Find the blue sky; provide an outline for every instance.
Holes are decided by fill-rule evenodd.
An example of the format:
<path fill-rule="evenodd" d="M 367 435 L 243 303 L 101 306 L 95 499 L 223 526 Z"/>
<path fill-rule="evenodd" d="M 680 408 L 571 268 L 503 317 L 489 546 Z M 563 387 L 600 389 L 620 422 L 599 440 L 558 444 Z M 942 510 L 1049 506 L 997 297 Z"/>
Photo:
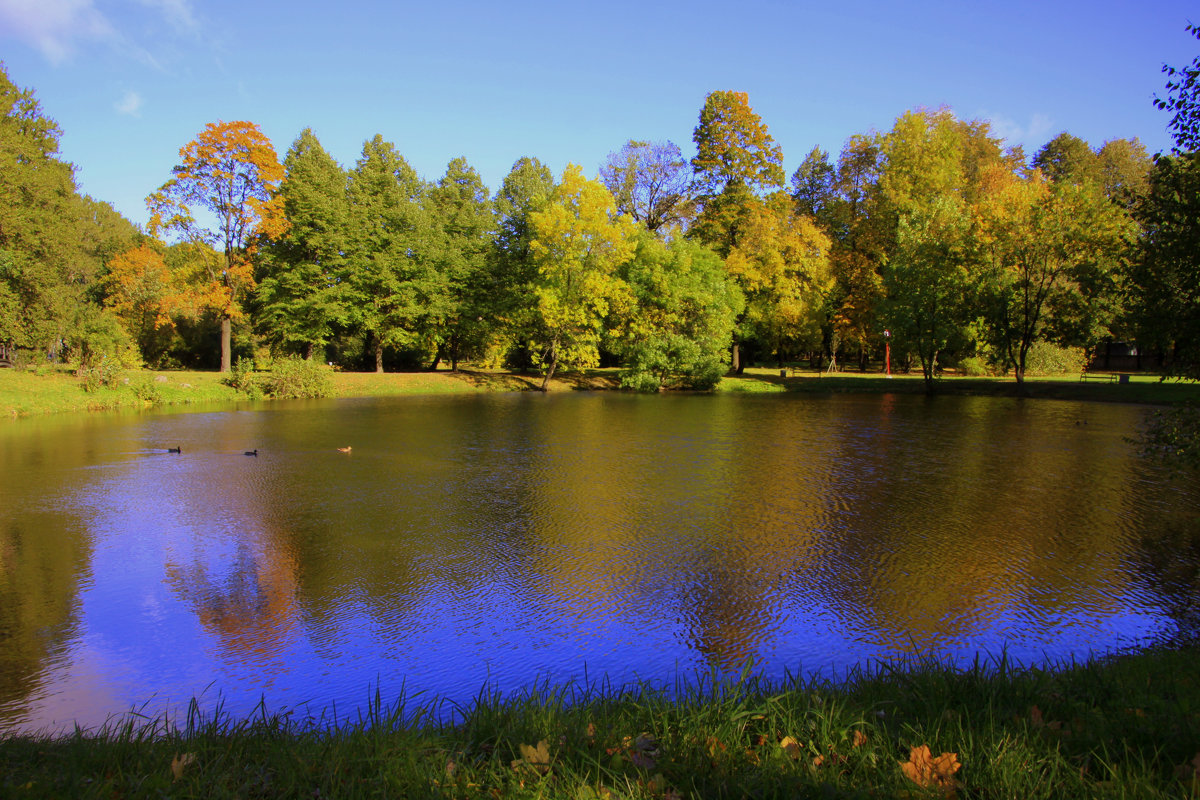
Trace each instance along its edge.
<path fill-rule="evenodd" d="M 718 89 L 744 90 L 782 148 L 789 175 L 815 144 L 836 155 L 851 134 L 887 129 L 907 108 L 949 106 L 959 117 L 990 119 L 995 131 L 1031 154 L 1063 129 L 1098 145 L 1111 138 L 1139 137 L 1151 153 L 1169 148 L 1165 114 L 1150 104 L 1165 82 L 1160 66 L 1189 64 L 1200 46 L 1183 28 L 1200 17 L 1196 0 L 1039 0 L 781 2 L 777 0 L 604 2 L 433 2 L 158 0 L 0 0 L 0 57 L 16 85 L 34 89 L 46 113 L 60 123 L 62 156 L 77 165 L 80 190 L 112 204 L 134 222 L 145 223 L 144 197 L 168 179 L 180 149 L 211 121 L 248 119 L 260 125 L 282 155 L 306 125 L 344 166 L 352 167 L 365 140 L 382 133 L 426 179 L 437 179 L 450 159 L 464 155 L 493 191 L 519 156 L 536 156 L 558 173 L 572 161 L 594 176 L 604 157 L 630 139 L 675 141 L 690 157 L 692 132 L 706 93 Z"/>

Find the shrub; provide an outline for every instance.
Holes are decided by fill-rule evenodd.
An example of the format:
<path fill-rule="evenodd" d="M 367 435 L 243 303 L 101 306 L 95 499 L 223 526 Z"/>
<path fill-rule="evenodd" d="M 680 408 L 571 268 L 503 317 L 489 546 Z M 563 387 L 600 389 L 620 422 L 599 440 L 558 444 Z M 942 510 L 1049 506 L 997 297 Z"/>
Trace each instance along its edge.
<path fill-rule="evenodd" d="M 129 387 L 137 398 L 145 403 L 154 404 L 160 403 L 163 399 L 158 387 L 155 383 L 152 375 L 142 373 L 129 381 Z"/>
<path fill-rule="evenodd" d="M 982 377 L 990 374 L 990 370 L 984 359 L 978 356 L 971 356 L 961 360 L 958 366 L 964 375 L 970 377 Z"/>
<path fill-rule="evenodd" d="M 1082 372 L 1086 365 L 1087 360 L 1085 352 L 1081 348 L 1061 347 L 1048 342 L 1040 341 L 1032 345 L 1026 356 L 1026 370 L 1027 374 L 1047 375 Z"/>
<path fill-rule="evenodd" d="M 235 360 L 229 373 L 220 379 L 222 383 L 248 395 L 252 399 L 256 399 L 262 396 L 264 392 L 262 382 L 255 373 L 255 363 L 253 359 L 240 358 Z"/>
<path fill-rule="evenodd" d="M 333 385 L 328 367 L 323 364 L 296 356 L 290 356 L 275 361 L 273 370 L 265 382 L 264 390 L 268 395 L 278 398 L 316 398 L 330 396 L 333 392 Z"/>

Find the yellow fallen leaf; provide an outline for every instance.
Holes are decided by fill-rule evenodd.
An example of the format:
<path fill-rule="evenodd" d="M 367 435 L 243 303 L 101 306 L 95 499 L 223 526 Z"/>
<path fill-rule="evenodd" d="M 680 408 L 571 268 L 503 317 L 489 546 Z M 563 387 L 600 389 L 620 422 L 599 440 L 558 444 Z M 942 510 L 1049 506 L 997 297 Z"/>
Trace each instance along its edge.
<path fill-rule="evenodd" d="M 543 739 L 538 742 L 536 746 L 520 744 L 519 749 L 522 758 L 512 761 L 513 768 L 528 767 L 541 774 L 546 774 L 550 769 L 550 756 L 547 742 Z"/>
<path fill-rule="evenodd" d="M 903 774 L 910 780 L 922 787 L 940 789 L 947 798 L 953 796 L 958 783 L 953 776 L 961 766 L 957 759 L 957 753 L 943 753 L 934 759 L 927 745 L 911 748 L 909 761 L 900 763 Z"/>
<path fill-rule="evenodd" d="M 865 745 L 867 742 L 867 735 L 861 731 L 856 729 L 853 733 L 852 742 L 852 746 L 855 748 Z"/>
<path fill-rule="evenodd" d="M 797 740 L 790 736 L 785 736 L 780 743 L 781 749 L 789 756 L 794 759 L 798 759 L 802 755 L 802 750 Z"/>
<path fill-rule="evenodd" d="M 823 755 L 817 755 L 812 761 L 813 767 L 818 768 L 822 766 L 825 762 L 825 759 Z"/>
<path fill-rule="evenodd" d="M 177 754 L 173 759 L 170 767 L 173 776 L 173 780 L 176 781 L 182 778 L 186 768 L 195 762 L 197 757 L 194 753 L 186 753 L 182 754 Z"/>

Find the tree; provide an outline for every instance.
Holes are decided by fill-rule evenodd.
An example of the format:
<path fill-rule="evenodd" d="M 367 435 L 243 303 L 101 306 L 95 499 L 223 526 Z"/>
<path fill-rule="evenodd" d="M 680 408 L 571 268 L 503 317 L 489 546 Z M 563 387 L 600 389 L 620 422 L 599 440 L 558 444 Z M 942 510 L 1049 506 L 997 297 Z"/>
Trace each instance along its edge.
<path fill-rule="evenodd" d="M 137 344 L 142 357 L 148 363 L 157 363 L 167 351 L 174 328 L 174 316 L 186 300 L 159 247 L 144 243 L 119 254 L 109 261 L 107 275 L 104 281 L 106 296 L 105 305 L 113 311 Z"/>
<path fill-rule="evenodd" d="M 818 220 L 824 218 L 834 198 L 834 188 L 837 172 L 829 160 L 829 153 L 815 146 L 791 177 L 792 195 L 797 213 L 806 215 Z"/>
<path fill-rule="evenodd" d="M 1101 181 L 1101 166 L 1097 157 L 1087 142 L 1066 132 L 1062 132 L 1041 148 L 1033 157 L 1031 165 L 1042 172 L 1052 182 L 1066 181 L 1078 183 L 1086 181 L 1097 182 Z"/>
<path fill-rule="evenodd" d="M 1135 209 L 1135 217 L 1142 226 L 1140 246 L 1130 266 L 1129 279 L 1129 312 L 1140 346 L 1159 350 L 1164 356 L 1164 375 L 1200 380 L 1200 152 L 1158 156 L 1151 174 L 1147 194 Z"/>
<path fill-rule="evenodd" d="M 1024 382 L 1027 355 L 1034 342 L 1051 339 L 1061 345 L 1092 345 L 1106 330 L 1112 316 L 1106 302 L 1113 293 L 1113 278 L 1127 238 L 1133 236 L 1130 222 L 1123 209 L 1108 200 L 1097 183 L 1047 182 L 1038 172 L 1026 180 L 999 166 L 989 178 L 989 190 L 974 210 L 977 223 L 975 239 L 986 270 L 983 295 L 992 342 L 1013 370 L 1018 386 Z"/>
<path fill-rule="evenodd" d="M 265 255 L 255 296 L 258 326 L 271 343 L 286 350 L 299 349 L 309 360 L 329 342 L 337 329 L 347 326 L 350 316 L 346 285 L 346 259 L 351 234 L 347 173 L 322 146 L 310 128 L 305 128 L 292 144 L 284 160 L 285 176 L 278 190 L 288 231 L 271 243 Z"/>
<path fill-rule="evenodd" d="M 1115 139 L 1105 142 L 1097 152 L 1101 182 L 1106 196 L 1129 211 L 1146 192 L 1149 182 L 1149 177 L 1152 161 L 1141 142 L 1136 138 L 1131 139 Z"/>
<path fill-rule="evenodd" d="M 349 280 L 357 323 L 371 342 L 376 372 L 383 372 L 384 347 L 412 347 L 420 345 L 422 321 L 435 278 L 422 258 L 428 244 L 429 224 L 421 202 L 427 188 L 406 160 L 396 151 L 395 146 L 377 135 L 364 144 L 362 154 L 350 178 L 350 207 L 353 235 L 350 245 Z"/>
<path fill-rule="evenodd" d="M 231 324 L 244 316 L 243 301 L 254 287 L 253 260 L 259 241 L 281 237 L 287 226 L 280 197 L 275 193 L 285 175 L 271 143 L 253 122 L 238 121 L 209 123 L 199 135 L 180 150 L 181 163 L 173 169 L 174 177 L 146 199 L 151 213 L 150 233 L 156 237 L 160 231 L 171 231 L 186 239 L 215 246 L 222 254 L 222 260 L 207 272 L 205 285 L 199 288 L 207 307 L 216 313 L 221 323 L 221 372 L 231 370 Z M 216 230 L 205 229 L 196 221 L 196 208 L 203 208 L 215 216 Z"/>
<path fill-rule="evenodd" d="M 614 200 L 602 183 L 585 178 L 579 166 L 568 164 L 548 206 L 529 215 L 530 251 L 537 272 L 531 287 L 537 321 L 542 335 L 540 360 L 545 371 L 541 388 L 544 392 L 558 366 L 586 367 L 598 364 L 598 345 L 604 330 L 605 320 L 614 306 L 631 303 L 628 287 L 617 276 L 617 268 L 633 255 L 635 226 L 629 219 L 617 215 Z"/>
<path fill-rule="evenodd" d="M 750 208 L 742 240 L 731 252 L 726 261 L 726 268 L 746 298 L 746 310 L 739 331 L 741 338 L 753 337 L 767 344 L 781 364 L 789 348 L 799 345 L 819 344 L 827 295 L 833 283 L 828 261 L 829 239 L 817 227 L 810 216 L 792 214 L 792 202 L 786 194 L 780 192 Z"/>
<path fill-rule="evenodd" d="M 1200 56 L 1196 56 L 1189 66 L 1177 68 L 1165 64 L 1161 69 L 1170 79 L 1165 86 L 1168 95 L 1165 99 L 1155 96 L 1154 103 L 1157 108 L 1168 111 L 1173 114 L 1168 126 L 1175 141 L 1174 153 L 1178 154 L 1200 152 Z M 1189 24 L 1185 29 L 1195 37 L 1200 40 L 1200 24 Z"/>
<path fill-rule="evenodd" d="M 715 91 L 707 96 L 693 135 L 698 154 L 691 160 L 702 211 L 689 232 L 690 236 L 713 247 L 722 257 L 726 257 L 739 240 L 747 211 L 759 193 L 784 187 L 782 153 L 759 116 L 750 108 L 747 92 Z"/>
<path fill-rule="evenodd" d="M 891 132 L 882 138 L 883 171 L 879 180 L 880 201 L 890 224 L 892 240 L 884 258 L 882 277 L 887 298 L 881 311 L 898 345 L 915 349 L 922 367 L 926 390 L 932 392 L 940 354 L 962 334 L 966 321 L 964 302 L 969 284 L 967 247 L 970 220 L 964 195 L 963 145 L 955 119 L 946 111 L 932 112 L 907 112 L 897 120 Z"/>
<path fill-rule="evenodd" d="M 529 293 L 538 272 L 530 247 L 531 236 L 530 223 L 531 215 L 544 209 L 550 202 L 556 187 L 552 172 L 535 158 L 523 157 L 515 163 L 497 192 L 494 202 L 497 219 L 497 232 L 493 249 L 488 261 L 489 314 L 511 345 L 511 362 L 523 369 L 532 367 L 534 359 L 530 342 L 538 337 L 534 298 Z"/>
<path fill-rule="evenodd" d="M 636 254 L 620 268 L 620 276 L 629 284 L 636 302 L 621 326 L 615 346 L 626 362 L 621 385 L 641 391 L 656 391 L 664 387 L 708 390 L 716 385 L 725 371 L 725 357 L 736 322 L 744 307 L 743 297 L 717 254 L 702 245 L 676 237 L 666 244 L 645 232 L 638 235 Z"/>
<path fill-rule="evenodd" d="M 618 212 L 629 216 L 652 232 L 686 226 L 695 212 L 695 200 L 692 188 L 691 171 L 678 146 L 671 142 L 653 143 L 630 140 L 618 153 L 610 153 L 600 172 L 600 179 L 614 196 Z"/>
<path fill-rule="evenodd" d="M 433 230 L 430 258 L 441 282 L 439 301 L 430 313 L 437 327 L 434 369 L 441 358 L 449 358 L 452 370 L 457 370 L 459 360 L 466 351 L 481 351 L 485 336 L 492 324 L 488 310 L 487 262 L 495 231 L 495 214 L 488 191 L 477 171 L 468 164 L 465 158 L 456 158 L 449 163 L 445 174 L 427 194 L 427 207 Z"/>

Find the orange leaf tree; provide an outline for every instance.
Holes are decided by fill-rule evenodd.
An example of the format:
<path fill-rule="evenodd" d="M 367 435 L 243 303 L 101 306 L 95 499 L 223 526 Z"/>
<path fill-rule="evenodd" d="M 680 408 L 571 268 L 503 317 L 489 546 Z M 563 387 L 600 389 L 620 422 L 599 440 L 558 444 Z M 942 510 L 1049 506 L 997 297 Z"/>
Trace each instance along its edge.
<path fill-rule="evenodd" d="M 151 213 L 150 229 L 153 236 L 168 230 L 189 241 L 207 243 L 223 253 L 224 258 L 212 264 L 205 274 L 205 286 L 196 286 L 205 306 L 221 319 L 221 372 L 231 370 L 231 323 L 243 316 L 242 301 L 254 285 L 252 262 L 258 240 L 282 236 L 287 225 L 277 190 L 285 174 L 271 143 L 254 122 L 236 121 L 209 123 L 199 135 L 180 150 L 181 163 L 173 169 L 174 177 L 146 200 Z M 198 224 L 194 209 L 204 209 L 215 218 L 213 230 Z"/>

